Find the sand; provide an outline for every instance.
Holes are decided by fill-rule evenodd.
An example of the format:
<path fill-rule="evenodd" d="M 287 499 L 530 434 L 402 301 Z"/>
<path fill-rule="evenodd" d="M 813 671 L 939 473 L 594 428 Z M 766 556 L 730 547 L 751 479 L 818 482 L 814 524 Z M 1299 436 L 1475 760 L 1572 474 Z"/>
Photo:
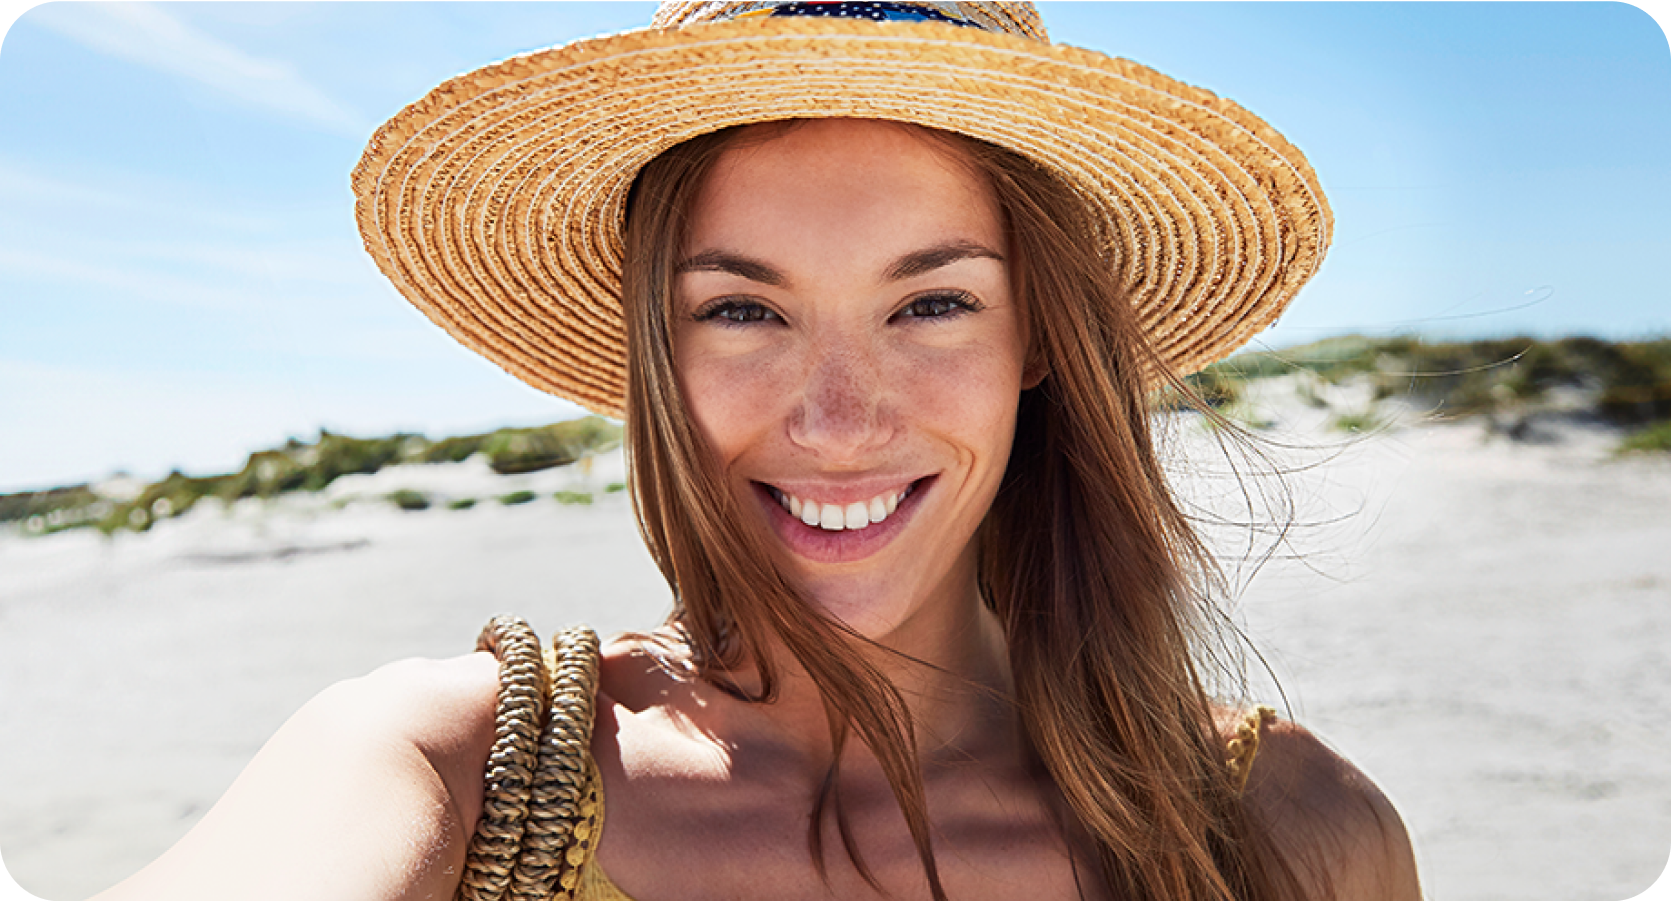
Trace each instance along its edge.
<path fill-rule="evenodd" d="M 1395 426 L 1333 454 L 1281 455 L 1324 462 L 1288 477 L 1304 523 L 1293 535 L 1302 560 L 1274 559 L 1249 578 L 1237 613 L 1280 677 L 1295 716 L 1372 774 L 1399 807 L 1414 838 L 1428 896 L 1436 900 L 1617 901 L 1642 893 L 1666 868 L 1671 824 L 1671 458 L 1612 458 L 1612 435 L 1565 425 L 1546 429 L 1546 444 L 1511 443 L 1475 422 Z M 195 510 L 141 535 L 0 536 L 0 851 L 9 874 L 31 893 L 55 901 L 85 898 L 137 869 L 186 832 L 286 716 L 325 686 L 402 657 L 461 654 L 491 613 L 516 611 L 544 633 L 583 620 L 605 633 L 652 625 L 664 615 L 669 596 L 635 535 L 626 496 L 600 490 L 621 475 L 617 455 L 595 464 L 516 477 L 495 477 L 479 463 L 399 468 L 338 481 L 325 496 Z M 374 498 L 398 487 L 480 498 L 526 487 L 543 495 L 532 504 L 404 513 Z M 591 507 L 558 505 L 549 493 L 576 486 L 597 492 Z M 1187 478 L 1195 496 L 1226 495 L 1223 479 Z M 1291 404 L 1281 409 L 1284 428 L 1316 428 Z M 1183 424 L 1180 434 L 1199 445 L 1199 425 Z"/>

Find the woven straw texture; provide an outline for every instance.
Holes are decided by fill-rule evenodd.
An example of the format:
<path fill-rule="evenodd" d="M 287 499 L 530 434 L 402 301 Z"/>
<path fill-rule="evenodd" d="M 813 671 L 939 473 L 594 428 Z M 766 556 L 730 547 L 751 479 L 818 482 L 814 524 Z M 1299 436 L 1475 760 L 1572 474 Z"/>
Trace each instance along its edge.
<path fill-rule="evenodd" d="M 573 897 L 583 866 L 590 857 L 600 812 L 594 767 L 589 753 L 598 662 L 598 638 L 588 627 L 574 627 L 557 634 L 551 649 L 542 654 L 537 636 L 523 619 L 500 615 L 487 624 L 478 640 L 477 649 L 491 651 L 499 661 L 500 688 L 495 723 L 495 738 L 486 769 L 483 810 L 470 846 L 456 898 L 465 901 L 535 901 Z"/>
<path fill-rule="evenodd" d="M 391 119 L 375 134 L 353 176 L 358 222 L 369 253 L 402 294 L 456 339 L 531 385 L 612 417 L 624 415 L 625 351 L 620 297 L 623 207 L 634 176 L 655 155 L 689 138 L 730 126 L 795 118 L 886 118 L 961 133 L 1031 156 L 1074 185 L 1096 212 L 1116 275 L 1167 366 L 1186 374 L 1227 355 L 1271 323 L 1320 264 L 1330 239 L 1332 216 L 1315 175 L 1301 153 L 1262 120 L 1208 91 L 1182 84 L 1136 63 L 1041 40 L 1043 31 L 1029 5 L 993 18 L 1015 35 L 950 24 L 756 16 L 717 22 L 695 22 L 751 3 L 670 6 L 659 19 L 683 25 L 591 39 L 515 58 L 451 79 Z"/>

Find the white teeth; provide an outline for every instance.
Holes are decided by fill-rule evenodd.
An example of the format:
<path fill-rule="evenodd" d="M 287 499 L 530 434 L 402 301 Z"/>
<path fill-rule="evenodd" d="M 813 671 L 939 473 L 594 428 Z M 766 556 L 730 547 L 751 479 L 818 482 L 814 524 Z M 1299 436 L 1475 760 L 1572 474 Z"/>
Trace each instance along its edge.
<path fill-rule="evenodd" d="M 859 530 L 880 522 L 896 511 L 899 504 L 912 490 L 908 487 L 902 491 L 878 496 L 866 502 L 857 502 L 845 505 L 805 500 L 773 488 L 776 499 L 789 513 L 807 525 L 830 531 Z"/>

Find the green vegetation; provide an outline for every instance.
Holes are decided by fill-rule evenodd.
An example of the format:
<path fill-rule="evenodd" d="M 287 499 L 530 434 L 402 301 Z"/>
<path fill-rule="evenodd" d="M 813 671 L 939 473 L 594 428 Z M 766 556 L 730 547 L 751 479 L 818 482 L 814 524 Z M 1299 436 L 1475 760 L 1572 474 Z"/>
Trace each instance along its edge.
<path fill-rule="evenodd" d="M 618 493 L 626 490 L 626 483 L 622 482 L 612 482 L 604 487 L 604 493 Z"/>
<path fill-rule="evenodd" d="M 71 528 L 94 527 L 107 534 L 123 529 L 143 532 L 160 520 L 185 513 L 206 497 L 229 504 L 245 498 L 270 498 L 293 491 L 318 492 L 343 475 L 374 473 L 387 466 L 404 463 L 457 462 L 479 453 L 493 470 L 502 474 L 530 472 L 571 463 L 586 456 L 618 448 L 623 432 L 618 424 L 593 416 L 531 428 L 505 428 L 486 434 L 451 437 L 432 442 L 420 435 L 401 433 L 381 438 L 357 438 L 324 431 L 314 443 L 292 438 L 279 447 L 252 453 L 239 472 L 205 477 L 189 477 L 177 471 L 145 487 L 133 499 L 119 502 L 99 497 L 88 484 L 0 496 L 0 523 L 19 523 L 28 534 L 46 534 Z M 404 510 L 426 510 L 433 501 L 420 492 L 400 489 L 386 498 Z M 467 509 L 475 500 L 449 503 L 451 509 Z"/>
<path fill-rule="evenodd" d="M 1236 403 L 1241 397 L 1241 386 L 1244 379 L 1226 371 L 1210 367 L 1205 370 L 1186 377 L 1185 382 L 1196 394 L 1212 408 L 1219 409 Z"/>
<path fill-rule="evenodd" d="M 524 504 L 533 501 L 537 496 L 534 491 L 526 490 L 519 490 L 498 497 L 499 502 L 504 505 L 509 506 Z"/>
<path fill-rule="evenodd" d="M 21 522 L 27 532 L 34 534 L 48 534 L 66 529 L 90 525 L 107 517 L 115 505 L 102 499 L 85 485 L 79 485 L 42 491 L 5 495 L 0 495 L 0 522 Z"/>
<path fill-rule="evenodd" d="M 556 492 L 553 496 L 558 503 L 566 505 L 590 505 L 594 502 L 592 493 L 566 490 Z"/>
<path fill-rule="evenodd" d="M 421 511 L 429 509 L 431 502 L 428 495 L 419 491 L 408 489 L 399 489 L 387 495 L 387 499 L 404 511 Z"/>
<path fill-rule="evenodd" d="M 1370 411 L 1361 413 L 1347 413 L 1335 417 L 1332 423 L 1336 429 L 1352 433 L 1361 433 L 1373 431 L 1384 424 L 1380 418 Z"/>
<path fill-rule="evenodd" d="M 1221 412 L 1226 408 L 1238 403 L 1241 398 L 1241 388 L 1246 379 L 1233 372 L 1210 367 L 1205 370 L 1184 377 L 1181 388 L 1167 386 L 1160 389 L 1152 400 L 1153 409 L 1178 412 L 1202 409 L 1203 405 L 1207 408 Z"/>
<path fill-rule="evenodd" d="M 473 498 L 462 498 L 453 500 L 447 504 L 447 509 L 452 510 L 465 510 L 473 508 L 477 504 L 477 499 Z"/>
<path fill-rule="evenodd" d="M 1584 336 L 1545 341 L 1525 337 L 1462 342 L 1429 342 L 1413 337 L 1376 338 L 1343 336 L 1285 350 L 1242 353 L 1189 378 L 1190 385 L 1209 404 L 1234 418 L 1234 408 L 1247 381 L 1304 372 L 1313 377 L 1298 384 L 1299 396 L 1316 407 L 1327 407 L 1318 387 L 1366 379 L 1376 401 L 1400 396 L 1449 417 L 1486 413 L 1522 415 L 1550 410 L 1589 416 L 1616 427 L 1638 430 L 1626 442 L 1631 449 L 1664 449 L 1655 443 L 1665 422 L 1671 421 L 1671 338 L 1630 342 L 1609 342 Z M 1373 410 L 1341 414 L 1334 424 L 1349 431 L 1366 431 L 1381 425 Z M 1180 409 L 1177 398 L 1163 393 L 1162 408 Z"/>
<path fill-rule="evenodd" d="M 488 455 L 491 468 L 501 474 L 525 473 L 573 463 L 585 454 L 610 450 L 620 445 L 621 431 L 619 426 L 600 417 L 592 416 L 531 429 L 505 429 L 487 435 L 481 450 Z"/>
<path fill-rule="evenodd" d="M 1633 433 L 1626 437 L 1619 447 L 1622 452 L 1671 452 L 1671 419 Z"/>
<path fill-rule="evenodd" d="M 1196 385 L 1217 385 L 1224 381 L 1244 381 L 1306 371 L 1333 385 L 1355 377 L 1369 378 L 1378 399 L 1400 395 L 1415 398 L 1446 414 L 1460 415 L 1500 411 L 1544 403 L 1554 389 L 1575 389 L 1591 396 L 1594 414 L 1618 426 L 1638 426 L 1671 419 L 1671 338 L 1634 342 L 1607 342 L 1587 337 L 1570 337 L 1555 341 L 1515 338 L 1462 342 L 1426 342 L 1414 337 L 1373 338 L 1345 336 L 1285 350 L 1243 353 L 1214 365 L 1192 379 Z"/>

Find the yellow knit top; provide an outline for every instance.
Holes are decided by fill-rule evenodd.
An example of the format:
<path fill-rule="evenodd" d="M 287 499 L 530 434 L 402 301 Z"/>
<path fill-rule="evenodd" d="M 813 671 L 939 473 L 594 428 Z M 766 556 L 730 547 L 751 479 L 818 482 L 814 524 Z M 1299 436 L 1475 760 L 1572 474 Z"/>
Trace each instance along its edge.
<path fill-rule="evenodd" d="M 574 850 L 586 856 L 574 885 L 559 889 L 554 898 L 566 901 L 634 901 L 615 885 L 592 855 L 601 837 L 604 815 L 603 793 L 601 780 L 594 766 L 591 771 L 588 789 L 582 811 L 585 820 L 581 825 L 583 841 Z M 1227 764 L 1239 787 L 1245 787 L 1252 763 L 1258 751 L 1261 726 L 1275 718 L 1275 710 L 1261 705 L 1252 711 L 1241 721 L 1227 746 L 1228 756 Z"/>

